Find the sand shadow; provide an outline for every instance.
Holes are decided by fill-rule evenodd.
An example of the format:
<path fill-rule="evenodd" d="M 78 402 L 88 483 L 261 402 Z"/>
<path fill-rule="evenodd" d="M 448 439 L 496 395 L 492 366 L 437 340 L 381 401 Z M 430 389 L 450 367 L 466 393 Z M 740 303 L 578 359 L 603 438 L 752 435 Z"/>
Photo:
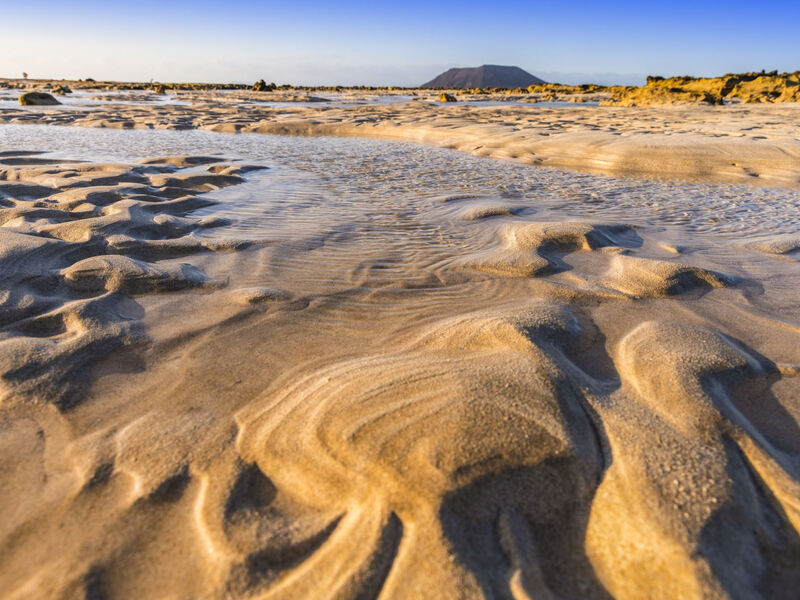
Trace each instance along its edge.
<path fill-rule="evenodd" d="M 596 576 L 585 551 L 585 536 L 595 490 L 588 486 L 575 459 L 569 458 L 551 458 L 537 465 L 512 468 L 483 476 L 445 497 L 440 510 L 442 528 L 458 557 L 475 576 L 487 597 L 512 598 L 511 579 L 516 570 L 521 571 L 519 581 L 531 597 L 598 598 L 611 598 Z"/>

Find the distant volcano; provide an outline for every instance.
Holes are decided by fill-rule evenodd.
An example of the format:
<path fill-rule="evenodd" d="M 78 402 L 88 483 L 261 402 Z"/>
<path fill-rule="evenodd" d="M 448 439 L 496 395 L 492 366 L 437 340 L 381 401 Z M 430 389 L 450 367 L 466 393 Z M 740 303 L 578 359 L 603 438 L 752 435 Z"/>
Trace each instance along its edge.
<path fill-rule="evenodd" d="M 515 66 L 484 65 L 476 68 L 451 68 L 420 87 L 427 88 L 523 88 L 533 84 L 546 82 Z"/>

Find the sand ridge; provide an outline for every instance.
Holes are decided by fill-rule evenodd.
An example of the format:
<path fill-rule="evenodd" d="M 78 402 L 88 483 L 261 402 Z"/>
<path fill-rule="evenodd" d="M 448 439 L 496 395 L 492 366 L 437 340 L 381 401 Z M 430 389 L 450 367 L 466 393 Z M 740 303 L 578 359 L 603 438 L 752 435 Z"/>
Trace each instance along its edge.
<path fill-rule="evenodd" d="M 712 237 L 726 251 L 703 255 L 701 241 L 679 230 L 679 244 L 660 226 L 552 215 L 520 200 L 454 194 L 430 198 L 347 223 L 336 204 L 319 203 L 321 216 L 266 240 L 225 234 L 229 220 L 191 213 L 220 201 L 209 194 L 243 185 L 263 165 L 203 156 L 161 156 L 134 164 L 71 162 L 21 151 L 6 151 L 0 173 L 0 263 L 4 287 L 1 334 L 3 485 L 0 586 L 8 597 L 432 597 L 738 597 L 791 598 L 800 583 L 799 311 L 789 297 L 764 293 L 775 276 L 800 282 L 793 243 L 760 246 Z M 396 243 L 397 236 L 426 233 L 425 244 Z"/>
<path fill-rule="evenodd" d="M 93 360 L 121 346 L 137 343 L 141 336 L 136 320 L 131 318 L 124 294 L 153 292 L 219 285 L 190 264 L 155 265 L 151 261 L 211 250 L 228 250 L 241 247 L 242 243 L 207 242 L 191 235 L 194 230 L 225 225 L 224 221 L 184 218 L 184 214 L 209 203 L 199 196 L 200 192 L 241 182 L 237 175 L 182 173 L 168 160 L 158 160 L 146 165 L 65 164 L 56 168 L 39 166 L 34 157 L 27 158 L 35 164 L 0 168 L 2 184 L 2 254 L 4 293 L 2 305 L 3 322 L 12 333 L 3 353 L 3 396 L 26 393 L 38 397 L 50 397 L 57 406 L 69 406 L 81 383 L 73 374 Z M 32 336 L 36 340 L 22 343 L 18 336 Z"/>

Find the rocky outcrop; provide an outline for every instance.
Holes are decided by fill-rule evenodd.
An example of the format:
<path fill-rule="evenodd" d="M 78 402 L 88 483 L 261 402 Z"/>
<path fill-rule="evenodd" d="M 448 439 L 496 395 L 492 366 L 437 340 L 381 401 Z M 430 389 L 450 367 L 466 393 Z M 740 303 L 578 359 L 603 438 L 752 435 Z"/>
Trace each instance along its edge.
<path fill-rule="evenodd" d="M 555 83 L 539 83 L 527 86 L 526 93 L 535 94 L 551 93 L 564 94 L 588 94 L 605 91 L 607 87 L 595 84 L 570 85 Z"/>
<path fill-rule="evenodd" d="M 645 106 L 671 104 L 722 104 L 726 102 L 762 103 L 785 102 L 800 102 L 800 71 L 792 73 L 763 72 L 757 73 L 730 74 L 714 78 L 696 78 L 687 76 L 666 78 L 658 76 L 648 76 L 646 86 L 638 87 L 618 88 L 612 91 L 612 99 L 604 104 L 620 106 Z"/>
<path fill-rule="evenodd" d="M 455 96 L 448 93 L 442 92 L 439 96 L 439 102 L 451 103 L 452 102 L 457 102 L 457 98 Z"/>
<path fill-rule="evenodd" d="M 628 106 L 642 106 L 688 104 L 699 104 L 716 105 L 723 104 L 722 97 L 711 92 L 689 90 L 678 87 L 652 86 L 647 85 L 640 88 L 624 89 L 612 95 L 612 99 L 602 102 L 603 105 Z"/>
<path fill-rule="evenodd" d="M 20 105 L 59 105 L 60 103 L 55 97 L 48 93 L 34 91 L 23 93 L 19 98 Z"/>
<path fill-rule="evenodd" d="M 741 75 L 729 75 L 723 78 L 725 82 L 722 93 L 726 97 L 748 103 L 769 102 L 800 102 L 800 70 L 793 73 L 776 74 L 776 72 L 764 73 L 752 73 Z"/>
<path fill-rule="evenodd" d="M 269 92 L 273 91 L 278 87 L 273 83 L 268 84 L 262 79 L 258 80 L 252 87 L 252 91 L 259 92 Z"/>

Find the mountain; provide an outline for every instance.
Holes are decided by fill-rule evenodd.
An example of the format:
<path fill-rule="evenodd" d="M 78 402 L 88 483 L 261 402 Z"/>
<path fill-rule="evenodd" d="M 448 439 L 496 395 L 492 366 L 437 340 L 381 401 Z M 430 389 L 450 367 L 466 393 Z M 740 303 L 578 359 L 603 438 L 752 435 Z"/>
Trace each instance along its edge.
<path fill-rule="evenodd" d="M 453 68 L 441 74 L 432 80 L 422 85 L 423 88 L 446 88 L 450 89 L 459 88 L 523 88 L 533 84 L 546 82 L 515 66 L 484 65 L 479 67 L 469 68 Z"/>

